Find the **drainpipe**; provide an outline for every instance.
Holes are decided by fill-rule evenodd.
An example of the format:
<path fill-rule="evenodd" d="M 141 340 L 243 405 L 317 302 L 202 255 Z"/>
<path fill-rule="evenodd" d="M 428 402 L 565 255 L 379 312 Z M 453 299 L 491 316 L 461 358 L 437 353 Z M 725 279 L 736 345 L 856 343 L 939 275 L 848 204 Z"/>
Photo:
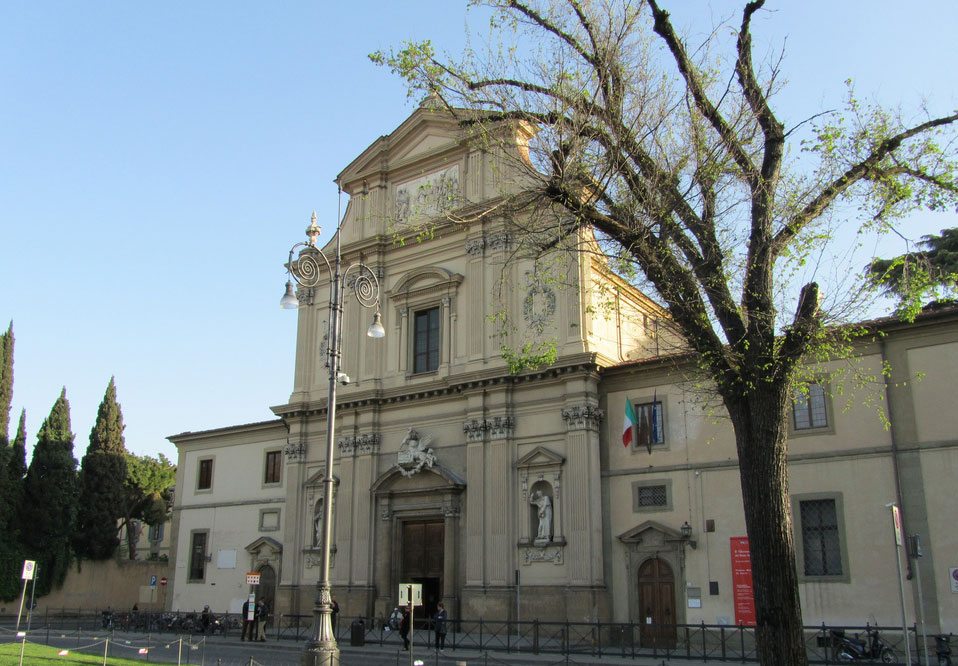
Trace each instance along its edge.
<path fill-rule="evenodd" d="M 907 523 L 907 512 L 902 499 L 900 466 L 897 431 L 894 417 L 892 380 L 889 374 L 884 374 L 884 389 L 890 424 L 891 451 L 892 455 L 892 466 L 895 490 L 895 501 L 901 509 L 902 533 L 908 536 Z M 913 578 L 912 561 L 906 544 L 906 577 L 909 581 Z M 888 361 L 886 341 L 883 337 L 880 341 L 881 357 L 883 368 Z"/>

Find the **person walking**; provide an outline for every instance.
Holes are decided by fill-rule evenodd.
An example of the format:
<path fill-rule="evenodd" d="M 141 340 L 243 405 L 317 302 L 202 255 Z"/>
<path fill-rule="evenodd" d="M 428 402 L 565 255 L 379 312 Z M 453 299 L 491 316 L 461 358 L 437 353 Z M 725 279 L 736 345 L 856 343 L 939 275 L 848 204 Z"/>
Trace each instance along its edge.
<path fill-rule="evenodd" d="M 256 605 L 255 622 L 256 620 L 256 635 L 255 640 L 262 642 L 266 642 L 266 636 L 265 629 L 268 613 L 266 605 L 264 601 L 259 601 Z"/>
<path fill-rule="evenodd" d="M 242 628 L 241 641 L 245 641 L 248 637 L 251 642 L 254 638 L 254 634 L 255 626 L 253 620 L 253 616 L 255 612 L 255 604 L 252 604 L 248 598 L 242 606 Z"/>
<path fill-rule="evenodd" d="M 340 610 L 339 605 L 336 599 L 332 599 L 331 604 L 331 620 L 333 636 L 335 638 L 337 632 L 338 622 L 338 617 Z"/>
<path fill-rule="evenodd" d="M 207 634 L 210 628 L 212 617 L 211 611 L 208 605 L 204 605 L 204 608 L 201 614 L 201 621 L 202 633 Z"/>
<path fill-rule="evenodd" d="M 402 610 L 402 618 L 400 622 L 399 631 L 404 645 L 403 649 L 408 652 L 410 644 L 409 638 L 410 624 L 410 616 L 408 610 L 404 607 Z"/>
<path fill-rule="evenodd" d="M 435 648 L 441 652 L 444 651 L 445 640 L 447 631 L 447 627 L 448 613 L 444 607 L 443 603 L 439 602 L 437 611 L 434 617 L 435 639 Z"/>

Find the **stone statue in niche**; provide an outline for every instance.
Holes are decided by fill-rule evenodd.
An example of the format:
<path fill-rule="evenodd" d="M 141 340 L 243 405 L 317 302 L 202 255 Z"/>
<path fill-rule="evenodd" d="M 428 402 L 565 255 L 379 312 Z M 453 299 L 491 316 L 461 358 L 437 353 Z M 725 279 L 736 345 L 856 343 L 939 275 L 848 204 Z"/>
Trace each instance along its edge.
<path fill-rule="evenodd" d="M 543 545 L 549 543 L 552 537 L 552 524 L 553 512 L 551 498 L 547 495 L 536 489 L 530 496 L 530 503 L 537 507 L 538 525 L 537 535 L 534 541 L 534 545 Z"/>

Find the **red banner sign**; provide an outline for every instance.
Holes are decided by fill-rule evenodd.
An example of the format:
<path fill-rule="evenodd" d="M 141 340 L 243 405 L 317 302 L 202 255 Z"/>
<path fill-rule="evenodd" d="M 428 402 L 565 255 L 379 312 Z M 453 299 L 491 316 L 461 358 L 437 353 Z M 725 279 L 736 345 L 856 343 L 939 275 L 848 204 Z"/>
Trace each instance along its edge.
<path fill-rule="evenodd" d="M 751 563 L 748 537 L 730 537 L 733 595 L 736 626 L 755 626 L 756 622 Z"/>

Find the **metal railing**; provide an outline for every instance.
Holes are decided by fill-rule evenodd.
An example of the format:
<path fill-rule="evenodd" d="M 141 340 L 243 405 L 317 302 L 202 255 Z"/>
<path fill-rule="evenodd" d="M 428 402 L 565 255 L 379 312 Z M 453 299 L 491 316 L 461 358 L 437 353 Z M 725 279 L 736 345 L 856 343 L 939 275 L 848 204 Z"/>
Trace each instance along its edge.
<path fill-rule="evenodd" d="M 626 658 L 653 658 L 746 663 L 757 662 L 754 628 L 746 626 L 699 624 L 656 625 L 633 623 L 514 621 L 480 619 L 446 619 L 445 649 L 540 654 L 611 656 Z M 67 639 L 118 632 L 155 634 L 239 636 L 242 624 L 239 614 L 219 613 L 204 633 L 201 614 L 196 612 L 121 612 L 75 609 L 48 609 L 23 617 L 21 628 L 28 628 L 35 640 Z M 869 629 L 877 629 L 883 641 L 894 653 L 899 663 L 904 663 L 904 643 L 901 627 L 843 627 L 824 625 L 804 627 L 806 651 L 811 664 L 838 664 L 838 640 L 833 632 L 842 631 L 849 637 L 859 635 L 866 640 Z M 361 629 L 362 643 L 400 648 L 403 643 L 398 630 L 388 626 L 383 620 L 339 615 L 334 633 L 341 644 L 347 644 L 359 638 L 353 631 Z M 312 614 L 279 614 L 271 617 L 267 625 L 270 638 L 300 641 L 310 638 Z M 430 621 L 417 621 L 411 636 L 413 643 L 421 647 L 434 645 L 435 635 Z M 921 636 L 913 626 L 909 631 L 909 645 L 914 662 L 923 663 L 925 653 L 918 644 Z M 16 616 L 0 616 L 0 640 L 5 640 L 15 627 Z M 935 662 L 935 637 L 929 634 L 928 653 Z"/>

